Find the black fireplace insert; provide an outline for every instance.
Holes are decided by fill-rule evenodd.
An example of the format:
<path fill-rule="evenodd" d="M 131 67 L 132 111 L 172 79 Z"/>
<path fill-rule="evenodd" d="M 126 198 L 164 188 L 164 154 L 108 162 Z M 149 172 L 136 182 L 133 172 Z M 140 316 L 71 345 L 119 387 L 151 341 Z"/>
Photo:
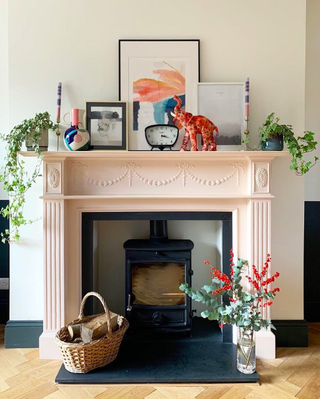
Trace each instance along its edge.
<path fill-rule="evenodd" d="M 190 332 L 192 316 L 191 299 L 179 290 L 179 286 L 184 283 L 191 285 L 191 277 L 193 272 L 191 268 L 191 252 L 194 246 L 192 240 L 168 240 L 167 220 L 150 220 L 150 240 L 138 240 L 132 239 L 125 242 L 124 246 L 126 254 L 126 316 L 130 323 L 131 329 L 136 330 L 147 330 L 172 332 L 177 331 Z"/>
<path fill-rule="evenodd" d="M 192 212 L 181 211 L 177 212 L 82 212 L 82 295 L 95 289 L 94 280 L 94 231 L 93 226 L 95 221 L 120 220 L 142 220 L 153 221 L 150 225 L 150 240 L 130 240 L 126 242 L 127 259 L 129 263 L 125 265 L 127 274 L 126 291 L 126 308 L 132 307 L 131 313 L 127 310 L 126 315 L 130 320 L 131 325 L 143 326 L 162 331 L 190 331 L 191 327 L 192 313 L 190 298 L 185 298 L 178 288 L 176 282 L 184 281 L 191 285 L 191 251 L 194 244 L 188 240 L 168 240 L 167 223 L 164 221 L 185 220 L 218 220 L 222 222 L 222 269 L 225 273 L 230 274 L 229 251 L 232 246 L 232 212 L 210 212 L 202 211 Z M 160 290 L 158 285 L 154 284 L 155 294 L 151 295 L 145 291 L 150 287 L 149 280 L 153 280 L 157 283 L 160 278 L 164 278 L 166 290 Z M 222 337 L 223 342 L 232 342 L 232 326 L 224 326 Z M 93 314 L 93 301 L 86 301 L 85 314 Z M 168 279 L 169 275 L 175 277 Z M 223 299 L 228 302 L 228 297 Z"/>

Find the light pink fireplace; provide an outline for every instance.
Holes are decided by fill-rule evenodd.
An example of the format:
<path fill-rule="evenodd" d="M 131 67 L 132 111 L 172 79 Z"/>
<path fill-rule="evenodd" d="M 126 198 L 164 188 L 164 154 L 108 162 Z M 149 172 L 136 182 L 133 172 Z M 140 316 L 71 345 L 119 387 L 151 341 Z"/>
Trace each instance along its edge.
<path fill-rule="evenodd" d="M 162 211 L 215 212 L 232 212 L 232 234 L 235 256 L 247 259 L 261 269 L 267 253 L 271 253 L 271 206 L 272 200 L 270 176 L 271 161 L 277 156 L 286 156 L 283 152 L 154 152 L 47 152 L 44 157 L 44 246 L 45 290 L 44 331 L 40 338 L 40 358 L 56 358 L 60 356 L 54 341 L 55 332 L 63 325 L 77 317 L 81 298 L 81 216 L 83 212 L 158 212 Z M 257 355 L 261 358 L 275 358 L 275 337 L 271 331 L 261 331 L 257 337 Z M 266 307 L 264 317 L 271 318 L 270 309 Z"/>

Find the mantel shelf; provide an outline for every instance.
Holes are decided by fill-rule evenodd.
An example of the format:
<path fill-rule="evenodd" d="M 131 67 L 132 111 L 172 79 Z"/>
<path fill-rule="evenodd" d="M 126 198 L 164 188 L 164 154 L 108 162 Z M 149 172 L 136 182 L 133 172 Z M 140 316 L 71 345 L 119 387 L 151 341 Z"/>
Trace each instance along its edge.
<path fill-rule="evenodd" d="M 289 151 L 210 151 L 204 152 L 200 151 L 196 152 L 186 151 L 187 152 L 173 151 L 73 151 L 47 151 L 47 152 L 43 152 L 44 160 L 55 159 L 65 159 L 69 158 L 86 159 L 108 158 L 109 159 L 125 159 L 129 160 L 136 159 L 144 159 L 149 160 L 154 159 L 161 160 L 159 159 L 184 160 L 205 160 L 207 161 L 219 159 L 229 160 L 252 158 L 267 159 L 271 160 L 277 157 L 285 157 L 289 156 Z M 36 157 L 35 153 L 31 151 L 23 151 L 19 153 L 25 157 Z"/>
<path fill-rule="evenodd" d="M 167 199 L 178 199 L 179 201 L 184 199 L 188 200 L 197 199 L 205 200 L 212 199 L 218 199 L 222 200 L 233 199 L 272 199 L 275 197 L 270 194 L 238 195 L 240 194 L 216 195 L 212 195 L 200 196 L 194 195 L 178 196 L 180 197 L 169 195 L 110 195 L 62 195 L 46 194 L 39 199 L 48 200 L 115 200 L 113 199 L 120 200 L 122 199 L 127 200 L 128 198 L 133 199 L 146 199 L 150 200 Z"/>

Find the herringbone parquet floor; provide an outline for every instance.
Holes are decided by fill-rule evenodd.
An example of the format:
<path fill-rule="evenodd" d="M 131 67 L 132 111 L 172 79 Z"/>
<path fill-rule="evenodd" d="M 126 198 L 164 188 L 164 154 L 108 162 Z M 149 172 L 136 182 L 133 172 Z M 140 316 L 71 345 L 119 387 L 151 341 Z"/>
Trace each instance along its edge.
<path fill-rule="evenodd" d="M 258 361 L 258 369 L 261 379 L 261 384 L 248 385 L 242 384 L 236 385 L 186 386 L 167 386 L 161 385 L 149 386 L 63 386 L 55 385 L 54 378 L 60 366 L 60 361 L 39 360 L 37 349 L 4 349 L 3 342 L 4 328 L 0 325 L 0 399 L 90 399 L 94 398 L 101 399 L 196 399 L 289 399 L 295 397 L 301 399 L 320 399 L 320 323 L 310 323 L 309 328 L 309 348 L 280 348 L 277 352 L 277 359 L 266 361 Z"/>

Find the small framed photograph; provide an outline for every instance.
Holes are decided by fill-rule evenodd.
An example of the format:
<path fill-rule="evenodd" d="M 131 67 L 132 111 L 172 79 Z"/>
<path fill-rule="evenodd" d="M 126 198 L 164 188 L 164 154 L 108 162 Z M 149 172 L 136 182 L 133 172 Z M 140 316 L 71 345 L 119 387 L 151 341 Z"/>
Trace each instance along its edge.
<path fill-rule="evenodd" d="M 120 101 L 118 102 L 86 102 L 86 126 L 91 138 L 90 139 L 90 149 L 95 150 L 127 150 L 128 148 L 127 130 L 128 126 L 128 111 L 127 102 Z"/>
<path fill-rule="evenodd" d="M 200 78 L 200 39 L 151 40 L 119 40 L 119 99 L 128 101 L 129 111 L 129 150 L 151 150 L 145 138 L 145 128 L 151 125 L 159 124 L 174 125 L 172 113 L 177 103 L 174 99 L 175 95 L 179 97 L 182 103 L 182 109 L 190 112 L 194 112 L 194 87 Z M 174 149 L 179 151 L 184 135 L 180 135 Z"/>
<path fill-rule="evenodd" d="M 238 83 L 198 83 L 196 96 L 197 100 L 197 113 L 206 117 L 214 123 L 218 128 L 219 132 L 219 136 L 214 138 L 219 150 L 238 150 L 240 149 L 245 128 L 245 82 Z"/>

